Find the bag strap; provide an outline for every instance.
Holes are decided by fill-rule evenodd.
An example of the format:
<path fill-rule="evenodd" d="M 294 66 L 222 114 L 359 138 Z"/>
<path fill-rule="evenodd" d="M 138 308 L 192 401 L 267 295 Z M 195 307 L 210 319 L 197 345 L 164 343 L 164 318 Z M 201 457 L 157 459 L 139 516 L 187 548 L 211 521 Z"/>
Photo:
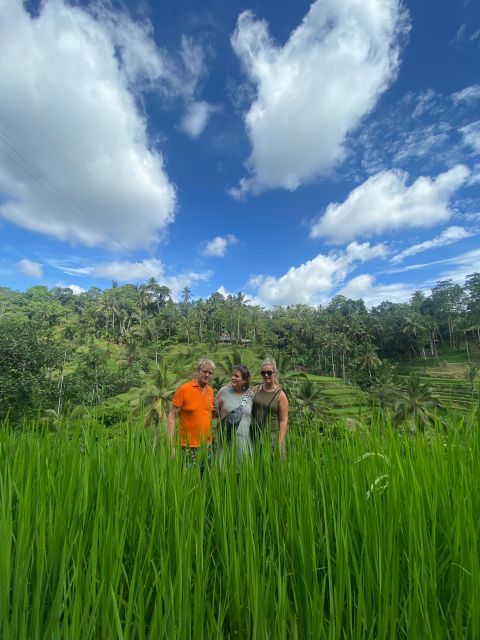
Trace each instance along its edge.
<path fill-rule="evenodd" d="M 271 406 L 275 399 L 276 398 L 280 395 L 281 389 L 280 385 L 275 391 L 273 394 L 273 396 L 270 401 L 267 407 L 267 410 L 269 410 Z"/>
<path fill-rule="evenodd" d="M 252 395 L 250 390 L 248 390 L 238 408 L 236 409 L 240 408 L 244 409 L 242 408 L 244 407 L 251 396 Z"/>

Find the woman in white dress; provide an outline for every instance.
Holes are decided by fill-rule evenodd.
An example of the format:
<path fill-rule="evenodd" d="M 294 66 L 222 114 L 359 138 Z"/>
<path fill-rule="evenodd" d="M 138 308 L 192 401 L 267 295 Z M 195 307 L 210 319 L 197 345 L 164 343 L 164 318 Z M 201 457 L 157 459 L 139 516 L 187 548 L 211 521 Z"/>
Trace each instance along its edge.
<path fill-rule="evenodd" d="M 247 367 L 243 365 L 235 365 L 232 373 L 231 384 L 223 387 L 219 390 L 216 400 L 217 414 L 220 419 L 220 436 L 221 456 L 222 458 L 224 448 L 234 443 L 237 454 L 237 461 L 240 461 L 245 454 L 251 451 L 250 426 L 252 411 L 253 394 L 249 387 L 250 373 Z"/>

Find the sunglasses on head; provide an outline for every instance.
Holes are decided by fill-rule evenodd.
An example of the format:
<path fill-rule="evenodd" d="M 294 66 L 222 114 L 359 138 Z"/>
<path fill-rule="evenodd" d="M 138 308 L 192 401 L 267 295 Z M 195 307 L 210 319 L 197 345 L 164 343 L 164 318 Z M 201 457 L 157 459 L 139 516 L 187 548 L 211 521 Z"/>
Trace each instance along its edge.
<path fill-rule="evenodd" d="M 271 370 L 262 370 L 261 373 L 262 376 L 271 376 L 273 375 L 273 371 Z"/>

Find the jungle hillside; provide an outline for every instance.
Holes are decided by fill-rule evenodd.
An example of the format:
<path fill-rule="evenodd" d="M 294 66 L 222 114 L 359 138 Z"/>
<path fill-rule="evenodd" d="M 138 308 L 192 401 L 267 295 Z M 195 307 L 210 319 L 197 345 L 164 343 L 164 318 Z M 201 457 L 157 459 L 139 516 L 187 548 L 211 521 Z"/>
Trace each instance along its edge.
<path fill-rule="evenodd" d="M 213 384 L 216 389 L 229 381 L 232 366 L 241 362 L 251 367 L 254 381 L 259 378 L 259 365 L 265 356 L 275 357 L 295 416 L 315 415 L 327 422 L 338 416 L 350 420 L 376 406 L 388 412 L 396 424 L 422 430 L 445 405 L 462 415 L 477 398 L 480 357 L 480 273 L 472 273 L 462 285 L 448 280 L 438 282 L 429 295 L 417 291 L 407 304 L 386 301 L 368 310 L 362 301 L 336 296 L 325 306 L 294 305 L 286 307 L 264 308 L 252 305 L 243 293 L 225 296 L 217 292 L 204 299 L 193 299 L 189 288 L 184 288 L 180 301 L 174 302 L 171 290 L 153 278 L 139 285 L 113 283 L 107 290 L 94 288 L 75 296 L 71 289 L 35 286 L 21 292 L 0 288 L 0 418 L 16 428 L 33 419 L 53 432 L 62 421 L 87 415 L 101 420 L 106 428 L 127 422 L 132 416 L 141 416 L 146 425 L 162 425 L 175 386 L 190 377 L 198 357 L 209 356 L 217 364 Z"/>

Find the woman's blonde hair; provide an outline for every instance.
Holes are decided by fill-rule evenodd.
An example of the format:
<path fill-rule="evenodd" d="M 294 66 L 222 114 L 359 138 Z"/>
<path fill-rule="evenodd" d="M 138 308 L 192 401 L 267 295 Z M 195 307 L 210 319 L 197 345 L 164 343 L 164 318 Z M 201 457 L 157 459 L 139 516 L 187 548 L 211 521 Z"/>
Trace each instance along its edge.
<path fill-rule="evenodd" d="M 279 384 L 279 376 L 277 367 L 276 362 L 274 358 L 267 357 L 262 363 L 261 365 L 261 369 L 262 369 L 266 366 L 268 366 L 272 368 L 273 372 L 274 372 L 272 377 L 275 384 Z"/>

